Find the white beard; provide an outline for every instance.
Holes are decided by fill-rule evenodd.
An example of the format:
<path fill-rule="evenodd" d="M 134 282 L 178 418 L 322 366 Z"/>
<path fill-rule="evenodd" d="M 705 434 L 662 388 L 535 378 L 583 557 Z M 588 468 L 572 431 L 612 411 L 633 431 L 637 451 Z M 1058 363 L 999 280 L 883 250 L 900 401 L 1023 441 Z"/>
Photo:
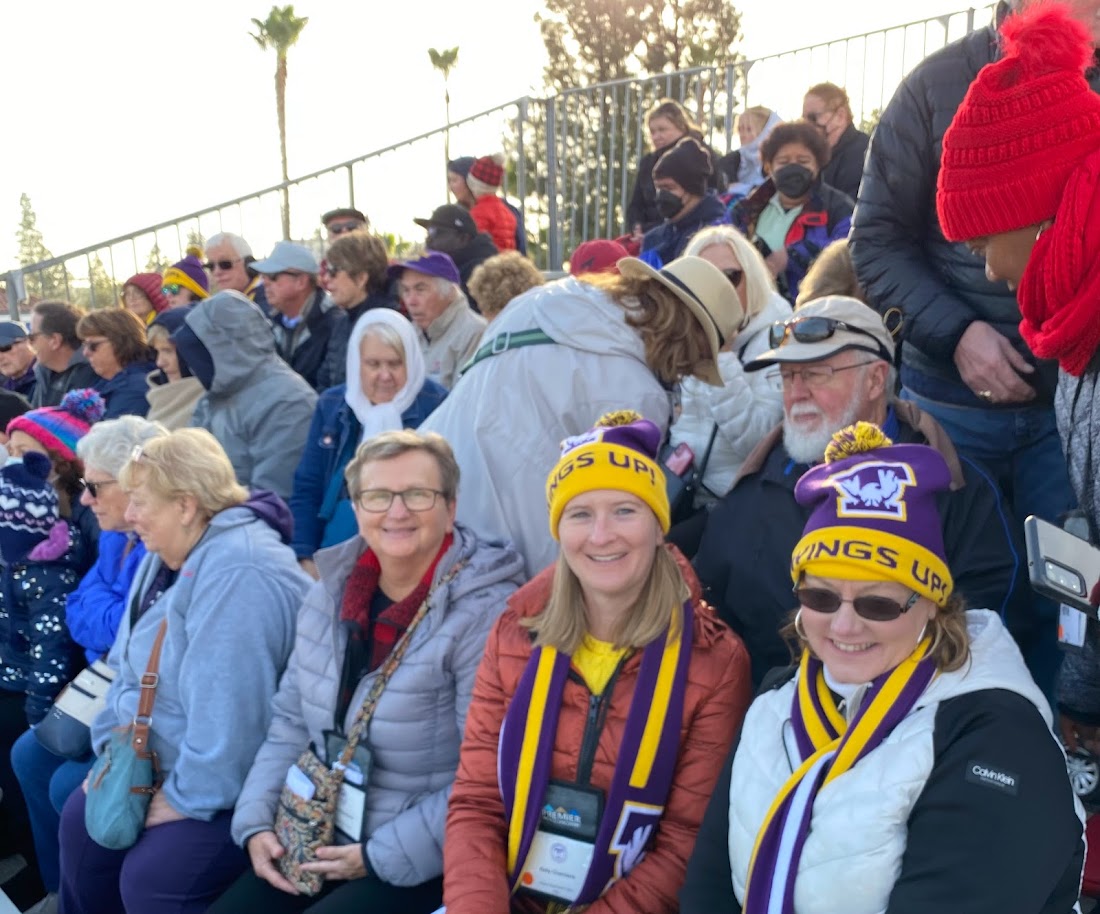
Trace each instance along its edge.
<path fill-rule="evenodd" d="M 831 421 L 818 406 L 812 403 L 797 404 L 784 413 L 783 434 L 784 445 L 789 455 L 796 463 L 814 465 L 823 462 L 825 451 L 835 434 L 858 420 L 861 407 L 858 396 L 854 398 L 836 421 Z M 816 430 L 806 431 L 791 421 L 791 413 L 797 417 L 817 416 L 821 421 Z"/>

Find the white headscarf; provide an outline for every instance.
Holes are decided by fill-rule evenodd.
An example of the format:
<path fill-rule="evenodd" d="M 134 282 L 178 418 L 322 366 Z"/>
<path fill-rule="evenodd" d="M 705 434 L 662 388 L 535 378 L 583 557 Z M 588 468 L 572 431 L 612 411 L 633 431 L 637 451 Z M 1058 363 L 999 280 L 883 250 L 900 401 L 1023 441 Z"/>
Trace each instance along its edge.
<path fill-rule="evenodd" d="M 423 386 L 426 376 L 424 359 L 415 329 L 409 320 L 396 311 L 386 308 L 374 308 L 362 315 L 354 325 L 349 338 L 346 357 L 346 387 L 345 400 L 363 427 L 361 442 L 388 430 L 397 430 L 403 427 L 401 416 L 412 405 Z M 371 327 L 384 324 L 396 330 L 402 341 L 407 378 L 406 383 L 389 403 L 372 404 L 363 391 L 360 380 L 361 342 Z"/>

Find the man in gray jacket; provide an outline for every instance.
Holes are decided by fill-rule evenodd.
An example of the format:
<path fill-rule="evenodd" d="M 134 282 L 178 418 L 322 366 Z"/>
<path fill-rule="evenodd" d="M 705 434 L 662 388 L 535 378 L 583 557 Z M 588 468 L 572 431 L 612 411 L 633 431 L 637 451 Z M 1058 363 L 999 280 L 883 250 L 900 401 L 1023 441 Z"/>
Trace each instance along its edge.
<path fill-rule="evenodd" d="M 318 394 L 277 355 L 271 325 L 257 305 L 236 291 L 223 291 L 193 306 L 183 326 L 171 336 L 177 350 L 207 391 L 196 406 L 190 425 L 207 429 L 218 439 L 232 462 L 239 482 L 246 487 L 269 489 L 285 499 L 289 498 L 295 470 L 304 448 Z"/>

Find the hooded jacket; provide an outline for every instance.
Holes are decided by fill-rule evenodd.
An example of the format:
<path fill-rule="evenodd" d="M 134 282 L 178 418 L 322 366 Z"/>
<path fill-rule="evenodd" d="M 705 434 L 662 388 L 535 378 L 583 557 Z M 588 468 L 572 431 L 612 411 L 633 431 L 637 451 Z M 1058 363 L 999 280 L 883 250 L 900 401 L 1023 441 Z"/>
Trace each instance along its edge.
<path fill-rule="evenodd" d="M 850 243 L 851 257 L 868 302 L 882 314 L 897 308 L 903 317 L 902 383 L 917 393 L 938 401 L 989 409 L 961 380 L 953 359 L 960 338 L 973 321 L 987 322 L 1039 371 L 1022 377 L 1038 390 L 1033 405 L 1050 404 L 1056 381 L 1056 363 L 1036 360 L 1019 335 L 1020 313 L 1015 294 L 1000 283 L 990 283 L 985 276 L 985 264 L 961 243 L 948 242 L 942 235 L 936 209 L 936 191 L 943 137 L 978 70 L 1000 57 L 997 29 L 988 27 L 973 32 L 925 59 L 905 78 L 884 111 L 869 148 Z M 1094 68 L 1087 74 L 1094 91 L 1100 90 L 1100 71 Z"/>
<path fill-rule="evenodd" d="M 808 467 L 794 462 L 784 449 L 781 426 L 765 437 L 746 460 L 731 490 L 707 513 L 706 526 L 693 565 L 720 617 L 744 638 L 753 662 L 753 682 L 758 686 L 769 669 L 787 665 L 791 654 L 778 632 L 798 603 L 791 593 L 790 558 L 811 513 L 795 501 L 794 486 Z M 1037 623 L 1032 612 L 1023 551 L 1011 512 L 986 469 L 960 456 L 936 420 L 909 402 L 894 403 L 883 426 L 888 436 L 899 443 L 925 443 L 938 450 L 952 470 L 952 490 L 937 497 L 946 548 L 955 581 L 955 590 L 971 603 L 999 611 L 1022 644 L 1035 635 Z"/>
<path fill-rule="evenodd" d="M 337 376 L 331 374 L 336 351 L 347 348 L 345 331 L 349 318 L 332 300 L 322 288 L 317 288 L 303 309 L 296 327 L 288 328 L 283 323 L 281 314 L 273 309 L 268 314 L 274 332 L 277 352 L 314 390 L 321 391 L 342 381 L 343 371 Z"/>
<path fill-rule="evenodd" d="M 748 660 L 743 646 L 698 599 L 698 583 L 686 562 L 674 551 L 695 601 L 692 651 L 687 674 L 679 751 L 665 809 L 642 861 L 587 908 L 588 914 L 673 914 L 688 855 L 721 765 L 749 703 Z M 533 644 L 530 631 L 518 623 L 544 610 L 552 588 L 554 569 L 548 569 L 510 598 L 507 609 L 492 629 L 474 689 L 458 773 L 448 815 L 445 848 L 445 900 L 449 914 L 481 914 L 485 912 L 541 912 L 546 906 L 529 897 L 515 896 L 509 905 L 505 857 L 507 820 L 498 784 L 498 742 L 504 714 L 531 657 Z M 573 669 L 565 685 L 551 761 L 551 779 L 575 783 L 578 778 L 606 793 L 612 780 L 640 668 L 642 651 L 630 653 L 599 699 L 592 695 L 581 676 Z M 591 766 L 587 779 L 580 769 Z"/>
<path fill-rule="evenodd" d="M 875 749 L 817 794 L 795 881 L 794 908 L 801 914 L 1000 914 L 1008 911 L 1061 914 L 1075 911 L 1084 855 L 1083 812 L 1065 775 L 1065 755 L 1051 731 L 1051 711 L 996 614 L 977 609 L 967 613 L 972 658 L 958 671 L 937 674 L 910 712 Z M 682 914 L 740 911 L 752 848 L 769 807 L 793 771 L 789 723 L 798 673 L 761 695 L 749 709 L 738 746 L 731 756 L 706 814 L 681 897 Z M 846 705 L 849 720 L 867 693 L 862 686 Z"/>
<path fill-rule="evenodd" d="M 480 543 L 470 531 L 455 527 L 455 541 L 434 570 L 436 583 L 461 562 L 463 567 L 447 585 L 432 592 L 428 612 L 413 635 L 407 653 L 382 692 L 366 737 L 373 761 L 366 792 L 365 851 L 374 874 L 391 885 L 414 886 L 441 875 L 445 816 L 474 679 L 490 627 L 522 580 L 520 559 L 513 550 Z M 358 538 L 317 553 L 320 581 L 312 586 L 300 610 L 293 654 L 273 703 L 274 715 L 238 801 L 232 823 L 232 838 L 243 846 L 250 836 L 273 827 L 278 799 L 288 768 L 309 745 L 324 746 L 323 731 L 338 728 L 347 734 L 379 672 L 371 672 L 357 684 L 344 720 L 334 720 L 348 633 L 340 618 L 344 589 L 365 544 Z"/>
<path fill-rule="evenodd" d="M 303 450 L 317 396 L 307 383 L 277 356 L 270 323 L 255 304 L 236 292 L 221 292 L 193 307 L 185 322 L 210 355 L 214 366 L 212 385 L 196 405 L 190 426 L 205 428 L 217 438 L 231 460 L 239 482 L 246 487 L 269 489 L 284 498 L 290 497 L 294 470 Z"/>
<path fill-rule="evenodd" d="M 711 504 L 728 492 L 744 461 L 762 438 L 782 420 L 783 410 L 782 384 L 777 369 L 746 372 L 743 366 L 769 349 L 768 332 L 772 323 L 790 318 L 791 306 L 780 294 L 772 291 L 765 307 L 733 340 L 732 351 L 720 352 L 717 362 L 725 386 L 717 388 L 691 376 L 681 381 L 681 413 L 670 430 L 670 447 L 686 442 L 695 454 L 695 468 L 701 467 L 713 431 L 717 428 L 700 489 L 695 498 L 696 505 Z"/>
<path fill-rule="evenodd" d="M 587 431 L 604 412 L 632 408 L 666 431 L 671 417 L 670 398 L 645 361 L 644 346 L 637 332 L 626 324 L 626 312 L 605 293 L 577 279 L 568 278 L 530 290 L 512 301 L 493 322 L 490 338 L 540 328 L 554 343 L 501 351 L 471 367 L 448 397 L 423 424 L 420 430 L 439 432 L 452 444 L 462 476 L 457 518 L 489 542 L 511 542 L 523 557 L 529 577 L 553 562 L 559 551 L 550 535 L 545 493 L 546 477 L 559 457 L 561 440 Z"/>
<path fill-rule="evenodd" d="M 162 789 L 171 806 L 186 817 L 209 822 L 218 812 L 232 809 L 271 719 L 271 702 L 293 645 L 296 614 L 310 583 L 288 545 L 291 525 L 289 510 L 272 492 L 254 492 L 246 503 L 218 512 L 184 562 L 174 583 L 135 621 L 133 616 L 163 563 L 158 555 L 149 552 L 139 567 L 108 663 L 119 672 L 108 692 L 106 706 L 92 725 L 92 744 L 99 755 L 113 727 L 129 724 L 136 712 L 141 682 L 161 620 L 169 621 L 161 655 L 150 746 L 156 752 L 164 781 Z"/>

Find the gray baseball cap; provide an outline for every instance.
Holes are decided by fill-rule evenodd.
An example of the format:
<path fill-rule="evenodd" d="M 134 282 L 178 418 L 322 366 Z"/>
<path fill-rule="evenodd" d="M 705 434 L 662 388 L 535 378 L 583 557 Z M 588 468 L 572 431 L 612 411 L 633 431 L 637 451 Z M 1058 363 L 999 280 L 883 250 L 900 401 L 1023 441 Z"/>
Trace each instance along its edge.
<path fill-rule="evenodd" d="M 266 259 L 254 261 L 250 267 L 259 273 L 270 276 L 285 271 L 295 271 L 316 276 L 319 272 L 319 265 L 313 253 L 303 245 L 287 241 L 279 241 L 274 247 L 270 255 Z"/>
<path fill-rule="evenodd" d="M 788 319 L 776 323 L 772 329 L 785 325 L 785 333 L 778 345 L 745 364 L 745 371 L 756 371 L 778 363 L 806 363 L 820 361 L 845 350 L 854 349 L 867 351 L 888 362 L 894 362 L 895 344 L 880 315 L 870 307 L 854 298 L 843 296 L 827 296 L 810 302 L 800 307 Z"/>

